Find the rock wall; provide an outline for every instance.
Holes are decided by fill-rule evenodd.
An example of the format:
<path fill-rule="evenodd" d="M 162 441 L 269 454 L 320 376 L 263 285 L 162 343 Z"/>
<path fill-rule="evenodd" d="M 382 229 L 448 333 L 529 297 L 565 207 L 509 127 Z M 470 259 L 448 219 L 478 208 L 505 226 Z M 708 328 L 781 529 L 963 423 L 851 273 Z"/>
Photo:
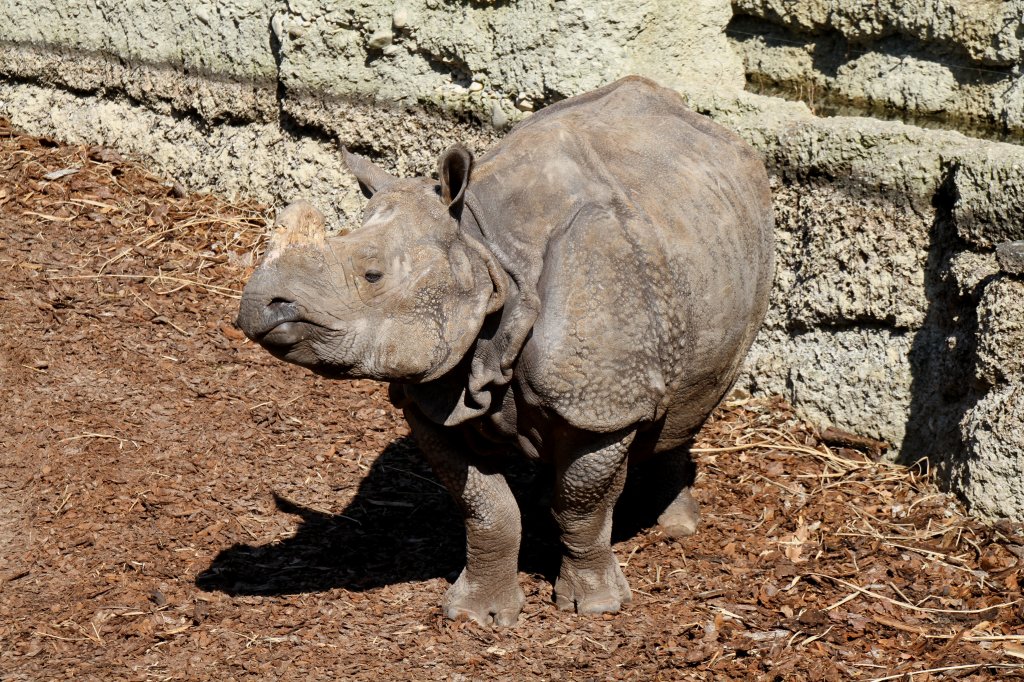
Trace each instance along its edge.
<path fill-rule="evenodd" d="M 748 80 L 753 88 L 799 98 L 819 110 L 873 114 L 926 125 L 970 130 L 985 134 L 1000 134 L 1019 141 L 1024 135 L 1024 82 L 1020 73 L 1024 35 L 1021 29 L 1024 2 L 997 0 L 734 0 L 735 16 L 726 31 L 732 44 L 744 60 Z"/>
<path fill-rule="evenodd" d="M 323 207 L 335 226 L 358 215 L 360 200 L 338 157 L 341 142 L 397 172 L 430 174 L 438 154 L 457 139 L 482 152 L 516 121 L 542 106 L 636 72 L 678 89 L 694 108 L 737 130 L 764 153 L 775 189 L 779 262 L 773 307 L 741 382 L 750 390 L 785 394 L 812 421 L 887 440 L 905 462 L 927 457 L 979 514 L 1024 518 L 1024 477 L 1018 455 L 1024 442 L 1024 373 L 1020 351 L 1024 326 L 1023 256 L 1005 243 L 1024 239 L 1024 147 L 994 140 L 1018 140 L 1021 134 L 1021 2 L 734 0 L 595 2 L 591 0 L 342 0 L 234 0 L 188 3 L 94 0 L 9 0 L 0 9 L 0 113 L 25 130 L 70 141 L 112 146 L 144 160 L 192 189 L 253 196 L 279 204 L 304 195 Z"/>

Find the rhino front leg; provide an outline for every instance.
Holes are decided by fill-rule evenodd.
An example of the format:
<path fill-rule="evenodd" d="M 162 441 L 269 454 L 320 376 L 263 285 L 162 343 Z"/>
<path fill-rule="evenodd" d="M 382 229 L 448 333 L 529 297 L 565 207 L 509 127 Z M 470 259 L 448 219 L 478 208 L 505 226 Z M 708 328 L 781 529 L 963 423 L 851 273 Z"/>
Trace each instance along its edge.
<path fill-rule="evenodd" d="M 583 447 L 568 449 L 557 464 L 557 476 L 553 513 L 560 527 L 564 551 L 559 576 L 555 585 L 555 601 L 561 609 L 574 609 L 579 613 L 617 612 L 623 604 L 631 601 L 631 591 L 610 545 L 613 507 L 625 484 L 627 451 L 635 433 L 615 435 Z"/>
<path fill-rule="evenodd" d="M 466 526 L 466 565 L 459 577 L 446 593 L 443 603 L 444 615 L 449 618 L 468 617 L 481 624 L 514 625 L 526 598 L 518 582 L 517 566 L 521 535 L 520 510 L 503 475 L 487 466 L 487 461 L 467 456 L 464 445 L 457 442 L 445 429 L 430 422 L 415 412 L 413 408 L 407 408 L 405 412 L 421 450 L 438 478 L 449 491 L 463 514 Z"/>

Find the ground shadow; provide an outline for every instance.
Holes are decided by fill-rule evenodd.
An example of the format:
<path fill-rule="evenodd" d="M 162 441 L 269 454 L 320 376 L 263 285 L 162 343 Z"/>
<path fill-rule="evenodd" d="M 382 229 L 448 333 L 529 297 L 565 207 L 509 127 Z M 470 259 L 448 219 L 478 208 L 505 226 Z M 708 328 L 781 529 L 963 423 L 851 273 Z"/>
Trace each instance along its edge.
<path fill-rule="evenodd" d="M 234 595 L 257 594 L 286 594 L 323 591 L 339 587 L 358 591 L 395 583 L 426 580 L 455 573 L 462 564 L 463 524 L 446 491 L 440 488 L 409 437 L 394 440 L 374 461 L 351 502 L 340 514 L 325 513 L 275 495 L 277 509 L 302 519 L 292 538 L 268 545 L 237 544 L 220 552 L 195 582 L 201 589 L 222 591 Z"/>
<path fill-rule="evenodd" d="M 439 486 L 411 438 L 400 438 L 391 443 L 372 464 L 352 501 L 340 514 L 323 513 L 276 495 L 274 500 L 279 510 L 302 518 L 294 536 L 280 542 L 263 545 L 237 544 L 220 552 L 196 580 L 198 588 L 235 595 L 277 595 L 324 591 L 336 588 L 360 591 L 392 584 L 421 581 L 443 577 L 453 582 L 464 563 L 464 524 L 447 492 Z M 549 466 L 511 455 L 504 470 L 521 508 L 523 520 L 523 539 L 518 569 L 550 581 L 556 578 L 560 559 L 557 529 L 549 512 L 553 475 Z M 655 483 L 667 479 L 659 467 L 646 465 L 632 469 L 615 515 L 615 541 L 625 540 L 653 524 L 674 495 Z"/>

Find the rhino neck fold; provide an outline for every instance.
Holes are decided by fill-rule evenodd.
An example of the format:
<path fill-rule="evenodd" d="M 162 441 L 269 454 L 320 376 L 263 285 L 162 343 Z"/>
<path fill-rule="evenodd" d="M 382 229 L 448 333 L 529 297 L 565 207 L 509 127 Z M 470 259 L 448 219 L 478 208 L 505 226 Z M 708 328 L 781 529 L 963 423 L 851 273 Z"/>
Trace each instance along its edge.
<path fill-rule="evenodd" d="M 464 209 L 460 228 L 467 237 L 479 241 L 495 260 L 508 278 L 505 302 L 500 312 L 500 324 L 491 338 L 484 338 L 483 331 L 474 349 L 474 357 L 483 364 L 478 367 L 476 361 L 470 388 L 474 391 L 492 383 L 501 386 L 511 381 L 513 364 L 522 350 L 539 314 L 539 300 L 537 289 L 541 264 L 512 256 L 521 250 L 516 242 L 518 225 L 507 225 L 508 216 L 514 212 L 506 210 L 490 211 L 470 187 L 466 192 Z M 490 348 L 486 353 L 484 347 Z"/>
<path fill-rule="evenodd" d="M 490 197 L 481 202 L 472 187 L 466 190 L 465 207 L 460 227 L 467 236 L 480 240 L 493 256 L 509 279 L 509 289 L 502 312 L 501 323 L 493 341 L 498 353 L 496 361 L 501 378 L 493 379 L 500 385 L 507 384 L 511 377 L 511 369 L 526 342 L 540 311 L 540 301 L 537 290 L 543 264 L 542 260 L 528 242 L 533 231 L 515 222 L 516 209 L 506 199 Z M 473 223 L 466 224 L 467 215 Z"/>
<path fill-rule="evenodd" d="M 517 270 L 512 260 L 503 248 L 502 234 L 506 232 L 505 226 L 494 225 L 497 221 L 490 220 L 485 208 L 470 187 L 465 192 L 464 207 L 459 224 L 459 228 L 462 234 L 479 242 L 489 251 L 517 288 L 522 289 L 521 283 L 516 274 Z"/>
<path fill-rule="evenodd" d="M 432 422 L 447 426 L 454 426 L 487 415 L 500 401 L 494 401 L 494 394 L 504 387 L 509 381 L 494 381 L 496 363 L 493 359 L 493 351 L 490 346 L 496 331 L 500 328 L 503 311 L 487 316 L 478 337 L 470 351 L 453 369 L 438 378 L 422 383 L 392 383 L 390 393 L 391 402 L 397 407 L 404 408 L 412 404 Z M 504 379 L 499 370 L 496 375 Z"/>
<path fill-rule="evenodd" d="M 536 283 L 525 293 L 522 284 L 522 274 L 506 252 L 507 232 L 503 226 L 487 219 L 487 212 L 472 191 L 467 191 L 459 228 L 464 237 L 475 242 L 493 258 L 507 277 L 505 302 L 501 309 L 487 316 L 477 338 L 467 356 L 453 370 L 435 380 L 421 384 L 406 384 L 393 390 L 393 397 L 405 404 L 412 403 L 431 421 L 448 426 L 458 425 L 493 412 L 501 403 L 500 396 L 511 381 L 514 366 L 536 319 L 539 307 L 531 302 L 536 301 Z"/>

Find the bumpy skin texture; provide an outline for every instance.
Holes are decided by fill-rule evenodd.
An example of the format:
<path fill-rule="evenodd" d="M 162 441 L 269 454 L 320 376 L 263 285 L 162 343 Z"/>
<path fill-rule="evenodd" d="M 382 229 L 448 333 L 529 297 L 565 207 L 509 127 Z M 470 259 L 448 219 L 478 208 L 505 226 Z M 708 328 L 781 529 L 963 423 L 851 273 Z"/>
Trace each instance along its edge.
<path fill-rule="evenodd" d="M 318 211 L 303 203 L 284 210 L 265 258 L 244 291 L 238 323 L 245 332 L 277 356 L 333 377 L 370 377 L 391 381 L 391 400 L 403 409 L 423 452 L 467 519 L 467 565 L 444 599 L 445 614 L 499 625 L 514 623 L 524 601 L 515 570 L 521 534 L 518 508 L 500 472 L 500 453 L 511 449 L 555 464 L 554 510 L 565 552 L 555 590 L 558 606 L 583 613 L 616 612 L 631 594 L 610 547 L 612 509 L 625 481 L 627 461 L 659 453 L 684 457 L 690 440 L 733 381 L 765 313 L 773 266 L 772 215 L 766 175 L 760 159 L 740 138 L 687 109 L 676 94 L 642 78 L 627 78 L 592 93 L 560 102 L 527 119 L 474 165 L 470 152 L 454 146 L 439 161 L 439 181 L 393 178 L 364 158 L 346 153 L 346 159 L 369 200 L 361 228 L 342 236 L 326 237 Z M 693 533 L 699 512 L 687 487 L 659 518 L 668 534 Z"/>

